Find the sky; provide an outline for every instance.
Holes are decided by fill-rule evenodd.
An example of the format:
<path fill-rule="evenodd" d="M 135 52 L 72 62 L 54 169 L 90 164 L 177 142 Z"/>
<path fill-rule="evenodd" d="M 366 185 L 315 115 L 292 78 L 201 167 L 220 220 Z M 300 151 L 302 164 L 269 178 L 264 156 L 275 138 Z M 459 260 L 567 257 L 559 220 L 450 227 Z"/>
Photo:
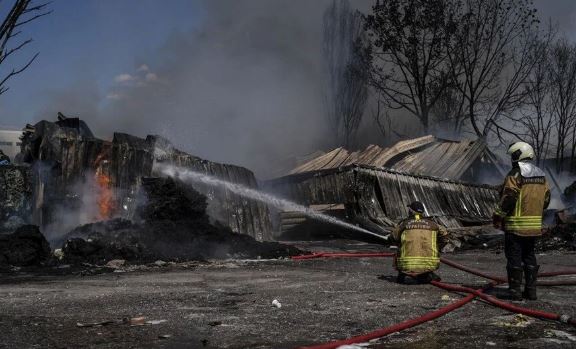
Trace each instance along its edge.
<path fill-rule="evenodd" d="M 13 79 L 9 84 L 11 91 L 0 97 L 0 124 L 19 126 L 22 122 L 37 119 L 39 113 L 55 91 L 76 84 L 89 81 L 95 85 L 99 93 L 105 94 L 113 85 L 116 77 L 129 70 L 153 60 L 152 56 L 155 50 L 166 42 L 167 37 L 175 33 L 189 31 L 199 25 L 202 15 L 202 6 L 196 1 L 174 0 L 163 1 L 155 0 L 55 0 L 48 6 L 53 12 L 49 15 L 37 20 L 24 28 L 24 35 L 34 40 L 18 57 L 18 62 L 14 60 L 12 66 L 21 62 L 36 52 L 41 53 L 36 62 L 24 73 Z M 2 14 L 11 1 L 2 3 Z"/>
<path fill-rule="evenodd" d="M 22 37 L 30 37 L 34 40 L 10 65 L 19 65 L 36 52 L 41 54 L 30 68 L 9 82 L 10 91 L 0 96 L 0 124 L 20 128 L 26 123 L 33 123 L 42 119 L 55 120 L 58 111 L 85 119 L 98 137 L 111 139 L 113 132 L 125 132 L 144 137 L 148 134 L 159 134 L 171 140 L 182 150 L 211 160 L 247 166 L 263 176 L 281 159 L 303 155 L 325 147 L 326 125 L 322 115 L 322 79 L 321 48 L 322 14 L 330 0 L 54 0 L 48 7 L 54 12 L 24 27 Z M 543 18 L 553 17 L 570 39 L 576 39 L 576 0 L 535 0 L 535 5 Z M 353 5 L 363 10 L 369 9 L 370 0 L 351 0 Z M 0 2 L 2 14 L 9 1 Z"/>

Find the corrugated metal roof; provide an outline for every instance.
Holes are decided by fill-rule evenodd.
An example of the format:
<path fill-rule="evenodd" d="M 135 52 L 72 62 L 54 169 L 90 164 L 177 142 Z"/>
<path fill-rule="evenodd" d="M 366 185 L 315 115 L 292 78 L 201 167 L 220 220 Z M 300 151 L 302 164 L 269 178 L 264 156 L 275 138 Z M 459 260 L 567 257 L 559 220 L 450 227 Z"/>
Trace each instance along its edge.
<path fill-rule="evenodd" d="M 294 174 L 342 167 L 354 164 L 372 166 L 380 168 L 388 168 L 404 172 L 454 179 L 460 178 L 478 157 L 482 155 L 486 149 L 485 143 L 481 141 L 453 141 L 441 139 L 431 136 L 427 136 L 414 139 L 402 141 L 389 148 L 383 148 L 376 145 L 369 145 L 366 149 L 356 152 L 351 152 L 344 148 L 337 148 L 325 154 L 319 156 L 299 166 L 289 173 Z"/>
<path fill-rule="evenodd" d="M 427 176 L 412 175 L 393 170 L 361 165 L 353 165 L 344 167 L 291 175 L 267 182 L 266 186 L 268 190 L 305 205 L 347 204 L 355 220 L 360 223 L 370 221 L 385 227 L 404 218 L 408 213 L 407 204 L 417 200 L 425 204 L 427 215 L 433 217 L 448 228 L 460 228 L 465 222 L 471 224 L 481 224 L 490 222 L 493 210 L 498 198 L 498 191 L 493 187 L 485 185 L 478 185 Z"/>

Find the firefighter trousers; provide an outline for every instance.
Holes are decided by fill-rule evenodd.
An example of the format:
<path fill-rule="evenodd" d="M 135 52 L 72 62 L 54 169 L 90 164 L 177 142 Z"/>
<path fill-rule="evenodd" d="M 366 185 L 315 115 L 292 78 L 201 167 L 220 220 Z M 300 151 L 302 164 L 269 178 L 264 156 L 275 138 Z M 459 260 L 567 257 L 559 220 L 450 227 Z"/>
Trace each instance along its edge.
<path fill-rule="evenodd" d="M 505 255 L 507 259 L 508 266 L 516 268 L 522 268 L 523 266 L 536 266 L 537 262 L 535 254 L 535 249 L 536 237 L 532 236 L 521 236 L 507 232 L 505 234 Z"/>

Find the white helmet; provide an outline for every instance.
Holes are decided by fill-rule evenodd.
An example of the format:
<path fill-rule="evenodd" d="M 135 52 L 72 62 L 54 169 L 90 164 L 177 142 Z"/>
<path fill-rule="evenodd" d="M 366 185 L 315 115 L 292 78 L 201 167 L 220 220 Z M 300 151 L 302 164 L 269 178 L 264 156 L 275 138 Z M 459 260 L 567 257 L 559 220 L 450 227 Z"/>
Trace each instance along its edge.
<path fill-rule="evenodd" d="M 518 142 L 511 144 L 507 152 L 511 157 L 513 162 L 524 160 L 530 160 L 534 158 L 534 151 L 531 145 L 525 142 Z"/>

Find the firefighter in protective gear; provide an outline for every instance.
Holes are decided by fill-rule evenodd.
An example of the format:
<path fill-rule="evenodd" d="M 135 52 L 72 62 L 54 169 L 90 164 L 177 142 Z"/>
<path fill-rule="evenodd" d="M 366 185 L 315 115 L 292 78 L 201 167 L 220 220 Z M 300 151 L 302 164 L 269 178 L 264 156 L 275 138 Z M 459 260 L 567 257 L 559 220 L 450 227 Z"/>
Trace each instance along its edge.
<path fill-rule="evenodd" d="M 531 300 L 537 300 L 536 281 L 539 268 L 534 251 L 537 237 L 542 236 L 542 218 L 544 209 L 548 207 L 550 200 L 550 191 L 546 180 L 545 173 L 531 162 L 534 157 L 534 152 L 531 146 L 524 142 L 516 142 L 509 147 L 508 152 L 512 161 L 512 169 L 506 177 L 500 195 L 500 199 L 494 213 L 494 227 L 505 231 L 505 253 L 507 260 L 507 269 L 510 298 L 517 300 L 524 298 Z M 525 278 L 525 285 L 524 292 L 521 292 L 523 273 Z"/>
<path fill-rule="evenodd" d="M 424 205 L 420 202 L 414 202 L 409 205 L 410 216 L 399 224 L 392 233 L 392 238 L 399 243 L 399 251 L 396 255 L 395 262 L 395 266 L 399 273 L 398 278 L 398 283 L 405 283 L 407 275 L 413 278 L 420 283 L 427 283 L 431 281 L 441 279 L 433 272 L 439 268 L 440 260 L 440 245 L 439 240 L 443 239 L 447 236 L 447 232 L 445 228 L 428 219 L 423 218 L 424 211 Z"/>

